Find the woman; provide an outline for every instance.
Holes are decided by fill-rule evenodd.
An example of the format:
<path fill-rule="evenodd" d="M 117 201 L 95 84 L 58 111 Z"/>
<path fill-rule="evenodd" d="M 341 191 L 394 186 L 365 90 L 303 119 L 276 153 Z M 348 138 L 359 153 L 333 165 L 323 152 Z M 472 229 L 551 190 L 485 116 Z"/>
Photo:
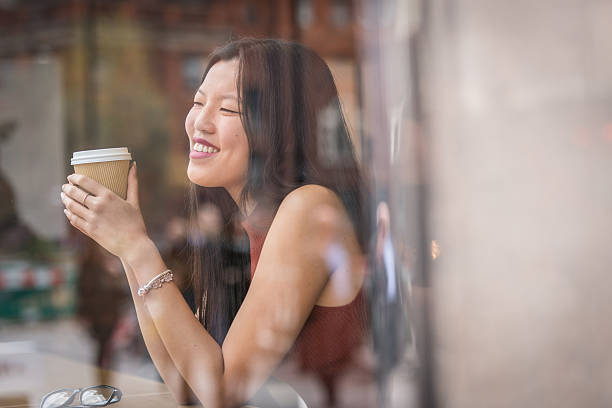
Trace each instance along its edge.
<path fill-rule="evenodd" d="M 193 197 L 216 203 L 221 210 L 224 228 L 215 244 L 195 245 L 194 284 L 198 305 L 196 319 L 173 282 L 161 282 L 142 297 L 135 294 L 167 267 L 147 234 L 139 209 L 136 168 L 133 164 L 128 177 L 128 196 L 125 202 L 89 178 L 74 173 L 62 188 L 62 199 L 69 222 L 122 260 L 132 293 L 145 343 L 158 371 L 179 402 L 188 401 L 190 389 L 205 407 L 234 406 L 248 400 L 286 358 L 295 357 L 305 368 L 314 370 L 329 387 L 364 335 L 362 286 L 365 274 L 364 251 L 368 237 L 363 186 L 331 73 L 322 59 L 312 51 L 297 44 L 282 41 L 245 39 L 233 42 L 212 53 L 185 124 L 191 148 L 188 175 L 194 186 Z M 236 257 L 236 226 L 238 219 L 250 238 L 250 257 Z"/>

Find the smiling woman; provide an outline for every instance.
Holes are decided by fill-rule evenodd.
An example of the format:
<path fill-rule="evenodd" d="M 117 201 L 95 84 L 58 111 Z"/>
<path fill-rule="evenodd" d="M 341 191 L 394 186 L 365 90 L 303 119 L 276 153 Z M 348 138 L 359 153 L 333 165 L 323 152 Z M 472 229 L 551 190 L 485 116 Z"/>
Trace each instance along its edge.
<path fill-rule="evenodd" d="M 185 128 L 190 139 L 191 150 L 188 171 L 189 179 L 195 184 L 207 187 L 223 187 L 237 200 L 243 187 L 248 163 L 248 143 L 239 113 L 237 93 L 237 87 L 238 59 L 234 59 L 227 61 L 220 61 L 210 69 L 195 96 L 193 106 L 186 117 Z"/>
<path fill-rule="evenodd" d="M 301 45 L 284 41 L 247 39 L 229 43 L 212 54 L 184 125 L 191 145 L 188 176 L 192 183 L 193 221 L 199 219 L 198 205 L 204 201 L 218 209 L 223 222 L 214 237 L 193 247 L 193 277 L 197 320 L 184 300 L 156 247 L 146 234 L 138 202 L 136 166 L 130 170 L 127 200 L 122 200 L 89 178 L 72 174 L 62 196 L 71 223 L 122 260 L 133 295 L 142 334 L 155 365 L 179 402 L 195 397 L 206 407 L 239 405 L 252 398 L 271 375 L 279 375 L 284 362 L 292 362 L 313 373 L 325 384 L 330 406 L 334 403 L 336 382 L 364 338 L 366 330 L 363 292 L 365 247 L 369 237 L 365 200 L 367 193 L 343 117 L 335 84 L 327 65 L 317 54 Z M 324 144 L 336 147 L 335 161 L 318 148 Z M 247 235 L 248 249 L 240 244 Z"/>

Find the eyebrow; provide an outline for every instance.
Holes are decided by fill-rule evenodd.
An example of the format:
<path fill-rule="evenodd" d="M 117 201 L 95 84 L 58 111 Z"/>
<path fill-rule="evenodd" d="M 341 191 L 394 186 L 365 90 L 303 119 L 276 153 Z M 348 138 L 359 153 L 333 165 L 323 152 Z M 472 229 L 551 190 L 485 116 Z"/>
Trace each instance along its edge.
<path fill-rule="evenodd" d="M 236 101 L 238 100 L 236 96 L 233 94 L 223 94 L 225 95 L 221 95 L 220 99 L 223 100 L 227 99 L 231 99 Z M 206 97 L 206 93 L 199 89 L 196 91 L 201 94 L 205 97 Z"/>

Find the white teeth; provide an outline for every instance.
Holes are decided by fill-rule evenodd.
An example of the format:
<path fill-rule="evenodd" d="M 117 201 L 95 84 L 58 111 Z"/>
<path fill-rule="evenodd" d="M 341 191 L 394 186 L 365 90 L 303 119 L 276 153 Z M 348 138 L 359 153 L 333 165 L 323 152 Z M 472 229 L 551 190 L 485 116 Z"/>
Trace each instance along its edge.
<path fill-rule="evenodd" d="M 205 146 L 199 143 L 194 143 L 193 148 L 193 150 L 200 152 L 213 153 L 215 153 L 219 151 L 218 149 L 208 146 Z"/>

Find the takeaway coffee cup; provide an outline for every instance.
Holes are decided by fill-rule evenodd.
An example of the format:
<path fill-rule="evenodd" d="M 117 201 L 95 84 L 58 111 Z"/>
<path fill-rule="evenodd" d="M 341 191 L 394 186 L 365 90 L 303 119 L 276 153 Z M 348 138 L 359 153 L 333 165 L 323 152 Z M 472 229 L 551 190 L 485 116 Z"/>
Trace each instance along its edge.
<path fill-rule="evenodd" d="M 79 151 L 73 153 L 71 164 L 74 168 L 75 173 L 85 175 L 97 181 L 114 192 L 123 199 L 126 199 L 127 187 L 127 177 L 131 159 L 131 155 L 126 147 L 114 148 Z"/>

